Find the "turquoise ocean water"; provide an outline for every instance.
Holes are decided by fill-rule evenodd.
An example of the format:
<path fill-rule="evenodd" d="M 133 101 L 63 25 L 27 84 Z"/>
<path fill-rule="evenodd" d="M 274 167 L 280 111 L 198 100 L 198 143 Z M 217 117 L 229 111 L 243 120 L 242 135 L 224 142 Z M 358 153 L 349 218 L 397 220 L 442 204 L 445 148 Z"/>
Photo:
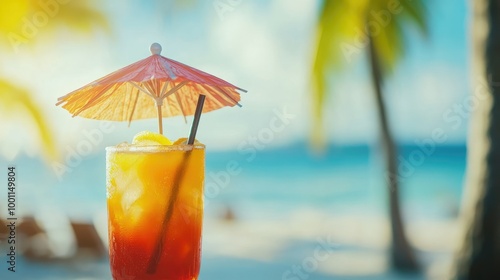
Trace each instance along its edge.
<path fill-rule="evenodd" d="M 331 146 L 326 154 L 319 156 L 313 156 L 305 143 L 298 143 L 286 147 L 270 150 L 210 152 L 208 147 L 206 158 L 206 203 L 207 215 L 215 214 L 223 208 L 230 207 L 242 218 L 261 219 L 286 215 L 295 209 L 312 208 L 322 211 L 349 212 L 359 213 L 384 211 L 387 193 L 385 181 L 388 177 L 382 173 L 383 156 L 376 147 L 360 146 Z M 46 207 L 65 213 L 70 217 L 80 219 L 90 218 L 105 208 L 105 151 L 81 158 L 81 162 L 73 162 L 73 167 L 63 161 L 69 169 L 58 179 L 50 162 L 48 166 L 38 159 L 21 157 L 9 162 L 3 161 L 3 166 L 16 165 L 19 184 L 18 191 L 18 213 L 27 215 Z M 444 217 L 455 214 L 461 197 L 464 177 L 466 150 L 464 146 L 441 146 L 425 151 L 418 146 L 406 145 L 399 148 L 399 177 L 401 184 L 401 194 L 405 212 L 412 217 Z M 0 192 L 1 202 L 6 200 L 6 192 Z"/>

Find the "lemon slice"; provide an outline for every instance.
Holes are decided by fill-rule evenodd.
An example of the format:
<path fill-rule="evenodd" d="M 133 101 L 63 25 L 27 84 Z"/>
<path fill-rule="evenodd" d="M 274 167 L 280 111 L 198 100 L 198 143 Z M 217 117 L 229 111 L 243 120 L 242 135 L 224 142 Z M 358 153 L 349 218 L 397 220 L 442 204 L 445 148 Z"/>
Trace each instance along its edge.
<path fill-rule="evenodd" d="M 133 145 L 172 145 L 172 143 L 168 138 L 161 134 L 148 131 L 142 131 L 135 135 L 132 142 Z"/>
<path fill-rule="evenodd" d="M 184 137 L 182 138 L 180 138 L 173 143 L 173 145 L 187 145 L 187 143 L 188 139 Z M 201 144 L 201 142 L 199 142 L 199 141 L 195 139 L 194 145 L 195 144 Z"/>
<path fill-rule="evenodd" d="M 186 145 L 187 143 L 187 138 L 183 137 L 184 138 L 180 138 L 173 143 L 173 145 Z"/>

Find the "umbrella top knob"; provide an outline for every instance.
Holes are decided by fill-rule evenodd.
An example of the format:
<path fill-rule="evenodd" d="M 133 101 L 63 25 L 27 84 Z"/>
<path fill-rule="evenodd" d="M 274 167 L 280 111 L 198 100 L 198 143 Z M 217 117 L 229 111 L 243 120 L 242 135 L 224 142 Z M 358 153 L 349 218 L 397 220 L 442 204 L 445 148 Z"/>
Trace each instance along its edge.
<path fill-rule="evenodd" d="M 160 54 L 162 50 L 162 48 L 160 44 L 158 43 L 154 43 L 150 46 L 150 50 L 153 56 L 154 55 L 160 55 Z"/>

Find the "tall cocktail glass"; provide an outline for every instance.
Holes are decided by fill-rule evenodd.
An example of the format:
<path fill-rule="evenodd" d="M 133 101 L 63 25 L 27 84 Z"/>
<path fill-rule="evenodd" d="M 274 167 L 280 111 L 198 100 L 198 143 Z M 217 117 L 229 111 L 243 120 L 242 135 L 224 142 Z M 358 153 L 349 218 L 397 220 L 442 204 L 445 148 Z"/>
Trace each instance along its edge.
<path fill-rule="evenodd" d="M 205 145 L 159 145 L 145 146 L 123 145 L 106 148 L 108 225 L 110 264 L 112 275 L 115 280 L 149 279 L 194 280 L 198 278 L 201 253 L 201 240 L 203 209 L 203 196 L 205 153 Z M 156 248 L 161 248 L 157 260 L 152 260 Z M 172 211 L 171 216 L 165 219 L 169 206 Z M 162 223 L 168 222 L 166 227 L 162 230 Z M 163 239 L 160 246 L 159 239 Z"/>

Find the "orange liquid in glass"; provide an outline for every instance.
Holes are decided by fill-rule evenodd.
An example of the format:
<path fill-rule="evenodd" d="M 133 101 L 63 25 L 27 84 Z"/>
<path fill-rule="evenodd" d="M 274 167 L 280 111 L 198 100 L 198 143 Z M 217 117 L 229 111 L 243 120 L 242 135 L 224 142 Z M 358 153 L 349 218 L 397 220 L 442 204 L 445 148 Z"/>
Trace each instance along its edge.
<path fill-rule="evenodd" d="M 204 146 L 200 145 L 188 152 L 188 146 L 174 145 L 172 146 L 126 147 L 112 147 L 107 149 L 107 191 L 109 248 L 111 272 L 114 280 L 153 279 L 184 280 L 197 280 L 200 267 L 203 205 L 204 159 Z M 165 217 L 177 174 L 184 167 L 184 174 L 179 180 L 179 191 L 173 206 L 173 212 L 168 224 L 158 264 L 154 273 L 148 272 L 149 265 L 161 233 L 161 226 Z"/>

